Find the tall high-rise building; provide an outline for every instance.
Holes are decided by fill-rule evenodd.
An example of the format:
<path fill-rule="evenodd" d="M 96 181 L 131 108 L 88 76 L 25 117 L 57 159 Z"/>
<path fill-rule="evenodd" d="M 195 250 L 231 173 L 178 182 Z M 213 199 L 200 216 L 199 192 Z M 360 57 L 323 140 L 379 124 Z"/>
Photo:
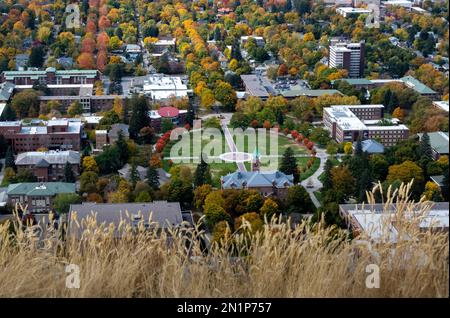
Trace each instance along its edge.
<path fill-rule="evenodd" d="M 356 43 L 340 42 L 332 40 L 330 44 L 329 51 L 329 67 L 332 68 L 344 69 L 348 70 L 348 76 L 352 78 L 359 78 L 364 77 L 365 57 L 365 42 Z"/>

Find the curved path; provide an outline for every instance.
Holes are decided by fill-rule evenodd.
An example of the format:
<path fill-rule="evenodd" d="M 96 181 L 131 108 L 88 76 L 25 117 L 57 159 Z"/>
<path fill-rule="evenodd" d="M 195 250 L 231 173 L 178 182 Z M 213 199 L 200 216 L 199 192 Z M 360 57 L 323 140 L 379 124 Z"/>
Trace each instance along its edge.
<path fill-rule="evenodd" d="M 227 120 L 221 120 L 221 124 L 227 144 L 230 150 L 230 151 L 234 153 L 239 152 L 234 142 L 233 137 L 231 134 L 227 125 Z M 237 166 L 239 171 L 244 172 L 248 171 L 247 170 L 244 163 L 242 162 L 236 162 Z"/>
<path fill-rule="evenodd" d="M 309 177 L 301 182 L 301 185 L 306 189 L 309 194 L 314 205 L 318 208 L 322 205 L 321 204 L 313 192 L 320 190 L 323 186 L 321 181 L 317 178 L 324 172 L 324 168 L 326 160 L 328 159 L 328 155 L 324 149 L 316 148 L 316 157 L 320 159 L 320 164 L 317 170 Z M 308 183 L 311 186 L 313 187 L 308 187 Z"/>

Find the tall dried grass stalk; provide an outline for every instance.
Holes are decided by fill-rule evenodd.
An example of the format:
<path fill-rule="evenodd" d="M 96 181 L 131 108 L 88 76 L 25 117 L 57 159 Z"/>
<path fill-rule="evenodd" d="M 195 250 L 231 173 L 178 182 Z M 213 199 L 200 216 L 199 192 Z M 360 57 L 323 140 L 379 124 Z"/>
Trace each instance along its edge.
<path fill-rule="evenodd" d="M 263 230 L 252 236 L 246 235 L 245 228 L 240 234 L 230 235 L 219 244 L 213 244 L 208 254 L 203 253 L 198 238 L 205 234 L 197 226 L 192 229 L 171 229 L 167 231 L 146 230 L 142 227 L 135 231 L 124 220 L 120 225 L 122 239 L 115 239 L 113 226 L 97 223 L 94 217 L 76 221 L 83 230 L 82 238 L 78 240 L 71 238 L 62 243 L 55 230 L 48 230 L 41 241 L 30 229 L 23 229 L 18 222 L 0 224 L 0 297 L 7 297 L 448 297 L 448 233 L 432 231 L 419 232 L 417 224 L 431 206 L 426 202 L 420 202 L 421 210 L 412 217 L 404 218 L 412 210 L 413 204 L 408 198 L 409 185 L 405 185 L 395 192 L 388 190 L 386 204 L 397 202 L 399 209 L 394 217 L 401 237 L 408 237 L 394 245 L 388 240 L 374 245 L 364 235 L 349 241 L 346 231 L 324 226 L 323 221 L 313 225 L 306 221 L 294 227 L 275 220 L 266 223 Z M 70 289 L 65 286 L 66 274 L 64 270 L 66 264 L 77 264 L 81 269 L 80 289 Z M 380 269 L 380 288 L 371 289 L 366 287 L 366 268 L 367 264 L 377 264 Z M 379 187 L 367 195 L 369 204 L 374 201 L 374 192 L 382 189 Z M 244 222 L 243 227 L 249 227 L 248 223 Z"/>

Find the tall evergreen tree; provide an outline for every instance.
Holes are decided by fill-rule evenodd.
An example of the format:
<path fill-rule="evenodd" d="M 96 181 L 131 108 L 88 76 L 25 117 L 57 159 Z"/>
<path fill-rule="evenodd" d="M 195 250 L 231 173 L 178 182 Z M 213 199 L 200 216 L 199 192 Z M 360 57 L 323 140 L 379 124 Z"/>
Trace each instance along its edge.
<path fill-rule="evenodd" d="M 448 201 L 449 199 L 449 171 L 448 169 L 444 169 L 443 175 L 444 177 L 442 182 L 443 184 L 442 190 L 442 194 L 444 198 L 445 201 Z"/>
<path fill-rule="evenodd" d="M 147 172 L 146 176 L 148 185 L 154 190 L 158 190 L 159 188 L 159 177 L 157 171 L 155 167 L 151 165 L 149 165 L 148 169 L 147 167 Z"/>
<path fill-rule="evenodd" d="M 42 45 L 37 45 L 39 46 L 34 46 L 31 50 L 28 63 L 30 67 L 35 67 L 39 68 L 42 67 L 44 60 L 45 53 Z"/>
<path fill-rule="evenodd" d="M 194 177 L 194 187 L 198 187 L 204 184 L 210 184 L 211 182 L 211 175 L 208 163 L 204 160 L 204 154 L 202 154 L 200 158 L 200 162 L 197 166 Z"/>
<path fill-rule="evenodd" d="M 193 106 L 192 103 L 189 103 L 188 109 L 185 117 L 185 121 L 192 127 L 193 127 L 193 122 L 195 118 L 195 111 Z"/>
<path fill-rule="evenodd" d="M 73 183 L 76 181 L 76 180 L 72 167 L 69 162 L 67 162 L 65 163 L 64 172 L 64 182 Z"/>
<path fill-rule="evenodd" d="M 280 109 L 276 109 L 276 118 L 277 122 L 280 126 L 284 124 L 284 116 L 281 110 Z"/>
<path fill-rule="evenodd" d="M 13 152 L 11 146 L 9 146 L 6 152 L 5 159 L 5 168 L 13 168 L 15 171 L 16 169 L 16 167 Z"/>
<path fill-rule="evenodd" d="M 355 149 L 355 156 L 361 157 L 363 152 L 362 147 L 362 143 L 361 138 L 358 138 Z"/>
<path fill-rule="evenodd" d="M 294 6 L 297 11 L 300 15 L 302 15 L 311 11 L 311 5 L 310 0 L 294 0 Z"/>
<path fill-rule="evenodd" d="M 392 94 L 391 90 L 388 89 L 384 94 L 383 99 L 383 105 L 387 105 L 386 106 L 390 104 L 391 100 Z"/>
<path fill-rule="evenodd" d="M 129 155 L 128 145 L 123 133 L 121 129 L 118 133 L 118 138 L 115 144 L 119 151 L 120 158 L 119 158 L 122 164 L 124 164 L 128 161 Z"/>
<path fill-rule="evenodd" d="M 146 98 L 142 94 L 141 96 L 133 95 L 132 100 L 131 98 L 132 113 L 129 124 L 129 131 L 131 139 L 137 140 L 139 135 L 140 130 L 144 127 L 149 126 L 149 117 L 148 112 L 149 108 L 148 107 Z"/>
<path fill-rule="evenodd" d="M 394 93 L 392 93 L 388 105 L 387 103 L 387 107 L 386 111 L 390 113 L 392 113 L 395 108 L 398 107 L 399 101 L 397 95 Z"/>
<path fill-rule="evenodd" d="M 6 149 L 7 151 L 8 146 L 7 142 L 3 135 L 0 135 L 0 158 L 4 158 L 6 154 Z"/>
<path fill-rule="evenodd" d="M 364 169 L 366 170 L 363 170 L 360 176 L 357 180 L 357 188 L 358 194 L 357 192 L 359 202 L 363 202 L 366 198 L 366 191 L 369 190 L 371 183 L 370 172 L 368 169 Z"/>
<path fill-rule="evenodd" d="M 285 4 L 284 11 L 286 12 L 290 12 L 292 9 L 292 0 L 287 0 Z"/>
<path fill-rule="evenodd" d="M 232 46 L 231 53 L 231 59 L 236 59 L 237 61 L 241 61 L 242 59 L 242 57 L 239 44 L 237 41 L 235 41 Z"/>
<path fill-rule="evenodd" d="M 285 151 L 283 155 L 282 160 L 279 166 L 279 170 L 287 175 L 293 175 L 294 179 L 294 183 L 298 183 L 299 182 L 300 176 L 297 165 L 297 161 L 294 155 L 294 153 L 291 147 L 288 147 Z"/>
<path fill-rule="evenodd" d="M 430 142 L 430 138 L 427 132 L 425 132 L 422 136 L 419 147 L 419 153 L 420 157 L 425 157 L 432 160 L 433 156 L 432 150 Z"/>
<path fill-rule="evenodd" d="M 80 157 L 84 158 L 85 156 L 89 156 L 90 154 L 90 148 L 91 147 L 87 146 L 85 147 L 84 147 L 81 155 L 83 155 Z"/>
<path fill-rule="evenodd" d="M 222 40 L 222 36 L 220 28 L 217 25 L 214 31 L 214 40 L 216 41 L 220 41 Z"/>
<path fill-rule="evenodd" d="M 140 179 L 139 174 L 137 170 L 137 166 L 135 161 L 133 159 L 132 165 L 131 163 L 130 180 L 133 187 L 133 189 L 136 185 L 136 184 Z"/>
<path fill-rule="evenodd" d="M 332 178 L 331 171 L 333 167 L 333 164 L 330 159 L 327 159 L 326 163 L 325 161 L 324 171 L 324 175 L 322 183 L 324 191 L 332 189 L 333 185 L 332 182 Z"/>
<path fill-rule="evenodd" d="M 129 122 L 129 116 L 128 112 L 129 108 L 129 102 L 130 102 L 128 98 L 126 98 L 125 103 L 124 101 L 123 105 L 123 123 L 128 124 Z"/>

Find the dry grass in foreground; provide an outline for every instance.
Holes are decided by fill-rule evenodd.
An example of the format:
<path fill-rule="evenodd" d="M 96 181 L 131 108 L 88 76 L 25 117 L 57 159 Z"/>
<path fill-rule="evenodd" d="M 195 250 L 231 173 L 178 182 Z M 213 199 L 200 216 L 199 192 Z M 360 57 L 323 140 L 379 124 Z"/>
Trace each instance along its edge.
<path fill-rule="evenodd" d="M 312 226 L 304 223 L 292 229 L 289 225 L 275 222 L 266 224 L 263 231 L 252 236 L 241 234 L 230 237 L 221 244 L 214 244 L 208 254 L 203 253 L 198 239 L 203 233 L 197 228 L 190 230 L 173 229 L 160 235 L 142 228 L 133 231 L 130 226 L 122 225 L 123 238 L 119 240 L 113 239 L 111 226 L 97 225 L 93 218 L 79 222 L 84 230 L 82 240 L 69 239 L 64 243 L 56 238 L 56 233 L 49 232 L 44 240 L 38 243 L 28 230 L 23 230 L 16 223 L 14 232 L 8 230 L 8 222 L 0 226 L 0 297 L 7 297 L 448 297 L 448 233 L 418 232 L 417 227 L 418 218 L 402 225 L 400 217 L 397 221 L 400 234 L 407 234 L 409 239 L 399 242 L 394 246 L 388 242 L 371 245 L 371 250 L 356 240 L 348 240 L 344 231 L 325 227 L 320 223 Z M 66 278 L 65 267 L 68 263 L 80 266 L 80 289 L 70 289 L 65 287 Z M 377 264 L 380 269 L 380 288 L 370 289 L 366 287 L 366 268 L 367 264 Z M 405 213 L 412 207 L 406 196 L 407 186 L 390 197 L 388 202 L 400 202 Z M 423 214 L 429 207 L 424 203 Z"/>

